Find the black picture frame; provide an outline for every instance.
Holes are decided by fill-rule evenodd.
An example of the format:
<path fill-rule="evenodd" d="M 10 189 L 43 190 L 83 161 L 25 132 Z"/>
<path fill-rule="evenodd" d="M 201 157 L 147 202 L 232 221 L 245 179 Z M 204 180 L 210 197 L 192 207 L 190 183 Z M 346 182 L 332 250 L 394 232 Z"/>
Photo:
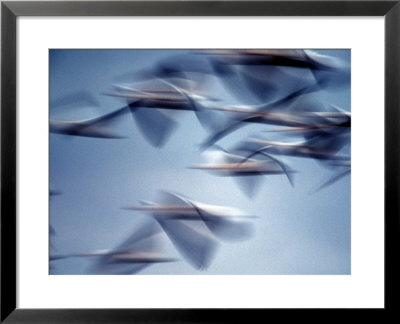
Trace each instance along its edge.
<path fill-rule="evenodd" d="M 268 321 L 266 312 L 280 314 L 284 311 L 291 311 L 301 316 L 309 316 L 311 311 L 321 317 L 321 310 L 235 309 L 57 309 L 16 309 L 16 210 L 17 206 L 16 143 L 16 39 L 17 35 L 16 20 L 18 16 L 384 16 L 385 24 L 385 195 L 385 309 L 365 310 L 345 310 L 347 314 L 355 311 L 358 315 L 380 318 L 396 311 L 398 307 L 399 267 L 397 261 L 400 243 L 399 238 L 399 163 L 400 147 L 399 142 L 400 116 L 399 112 L 400 92 L 400 1 L 293 1 L 85 1 L 2 1 L 1 6 L 1 318 L 1 322 L 10 323 L 90 323 L 96 322 L 107 323 L 162 323 L 237 322 L 244 318 L 250 319 L 263 318 Z M 336 315 L 336 310 L 323 310 Z"/>

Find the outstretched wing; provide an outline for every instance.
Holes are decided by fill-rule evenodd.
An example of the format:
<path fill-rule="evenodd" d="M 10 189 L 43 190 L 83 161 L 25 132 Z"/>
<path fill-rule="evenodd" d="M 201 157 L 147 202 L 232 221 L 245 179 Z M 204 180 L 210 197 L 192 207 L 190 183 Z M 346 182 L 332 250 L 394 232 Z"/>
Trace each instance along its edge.
<path fill-rule="evenodd" d="M 118 253 L 131 252 L 145 252 L 154 251 L 156 247 L 155 235 L 161 232 L 161 228 L 152 220 L 143 223 L 135 229 L 135 231 L 124 241 L 111 251 L 101 256 L 89 267 L 88 272 L 92 274 L 133 274 L 152 264 L 147 262 L 136 262 L 132 260 L 127 261 L 112 257 Z"/>

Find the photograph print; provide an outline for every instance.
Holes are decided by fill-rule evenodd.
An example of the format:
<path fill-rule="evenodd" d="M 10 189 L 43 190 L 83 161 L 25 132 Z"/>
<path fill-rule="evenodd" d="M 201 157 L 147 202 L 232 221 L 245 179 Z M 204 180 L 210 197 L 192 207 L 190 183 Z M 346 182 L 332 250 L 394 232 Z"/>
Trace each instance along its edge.
<path fill-rule="evenodd" d="M 49 49 L 49 275 L 351 275 L 351 49 Z"/>

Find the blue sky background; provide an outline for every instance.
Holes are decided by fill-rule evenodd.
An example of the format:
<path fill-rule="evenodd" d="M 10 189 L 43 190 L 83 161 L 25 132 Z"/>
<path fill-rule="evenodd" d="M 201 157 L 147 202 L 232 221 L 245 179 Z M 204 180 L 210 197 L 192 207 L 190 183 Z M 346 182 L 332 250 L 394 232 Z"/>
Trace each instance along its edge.
<path fill-rule="evenodd" d="M 187 166 L 205 161 L 197 145 L 207 137 L 208 133 L 198 122 L 193 112 L 177 112 L 173 114 L 178 126 L 164 147 L 158 148 L 152 146 L 145 140 L 130 115 L 122 116 L 115 126 L 119 133 L 129 137 L 125 139 L 102 139 L 50 134 L 50 189 L 62 191 L 62 195 L 52 197 L 50 203 L 50 222 L 57 234 L 50 238 L 57 254 L 82 252 L 115 247 L 133 232 L 149 215 L 136 211 L 128 211 L 120 208 L 129 205 L 137 205 L 139 200 L 157 201 L 158 190 L 166 190 L 180 193 L 200 202 L 238 208 L 250 215 L 256 215 L 254 236 L 247 241 L 231 243 L 222 242 L 209 268 L 203 271 L 195 269 L 184 260 L 172 263 L 155 264 L 143 270 L 140 274 L 351 274 L 350 175 L 316 193 L 311 192 L 333 175 L 333 171 L 310 159 L 284 157 L 285 162 L 298 171 L 295 175 L 295 188 L 291 187 L 285 176 L 263 176 L 261 188 L 251 200 L 243 194 L 233 178 L 219 177 L 200 170 L 187 169 Z M 188 50 L 50 50 L 50 118 L 58 120 L 80 120 L 105 114 L 123 106 L 122 100 L 100 94 L 119 82 L 118 77 L 131 71 L 134 79 L 135 72 L 152 67 L 161 59 L 184 54 L 190 55 Z M 225 138 L 220 144 L 226 149 L 251 135 L 260 134 L 274 140 L 296 140 L 276 133 L 267 135 L 263 131 L 277 126 L 253 125 L 247 126 Z M 323 105 L 334 104 L 350 112 L 350 85 L 343 88 L 319 92 L 312 100 Z M 82 89 L 89 92 L 99 101 L 100 106 L 78 104 L 61 107 L 52 105 L 53 100 Z M 84 274 L 90 264 L 90 260 L 72 258 L 53 262 L 52 274 Z M 317 50 L 316 52 L 341 59 L 350 64 L 350 50 Z M 168 256 L 180 258 L 179 254 L 166 236 L 161 236 L 161 247 Z M 239 103 L 216 84 L 214 90 L 225 103 Z"/>

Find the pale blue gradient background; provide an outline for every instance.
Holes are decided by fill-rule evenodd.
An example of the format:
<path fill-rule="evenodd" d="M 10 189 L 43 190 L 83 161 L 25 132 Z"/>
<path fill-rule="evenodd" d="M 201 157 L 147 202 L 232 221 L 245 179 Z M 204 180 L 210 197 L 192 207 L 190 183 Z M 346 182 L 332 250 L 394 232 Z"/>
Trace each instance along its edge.
<path fill-rule="evenodd" d="M 112 248 L 129 236 L 147 215 L 134 211 L 121 210 L 123 206 L 136 205 L 139 200 L 157 201 L 157 190 L 169 190 L 181 193 L 199 202 L 229 206 L 241 209 L 250 215 L 256 215 L 254 236 L 248 241 L 233 243 L 221 243 L 211 266 L 205 271 L 195 270 L 185 261 L 153 265 L 138 274 L 350 274 L 351 247 L 350 232 L 350 176 L 345 177 L 331 186 L 314 194 L 310 193 L 334 173 L 313 160 L 285 157 L 285 161 L 298 171 L 293 189 L 284 176 L 263 177 L 262 186 L 253 199 L 247 198 L 239 188 L 234 179 L 215 176 L 198 170 L 186 169 L 189 165 L 205 161 L 197 146 L 209 135 L 200 125 L 192 112 L 179 112 L 174 114 L 179 125 L 165 146 L 161 149 L 152 147 L 142 136 L 130 115 L 123 116 L 115 129 L 130 138 L 119 140 L 89 138 L 50 134 L 50 188 L 61 191 L 62 195 L 52 197 L 50 203 L 50 221 L 57 234 L 50 239 L 58 254 L 81 252 Z M 78 120 L 100 115 L 123 106 L 125 102 L 101 94 L 117 82 L 114 78 L 129 71 L 135 72 L 151 66 L 160 59 L 190 51 L 160 50 L 50 50 L 50 101 L 82 89 L 91 92 L 100 103 L 99 107 L 75 105 L 61 108 L 50 106 L 50 119 Z M 53 262 L 53 274 L 83 274 L 87 268 L 89 261 L 81 259 L 67 259 Z M 350 112 L 350 87 L 340 90 L 320 92 L 320 99 L 324 103 L 337 105 Z M 250 135 L 258 134 L 269 127 L 252 124 L 227 137 L 220 144 L 227 148 Z M 321 50 L 317 52 L 340 58 L 350 63 L 350 50 Z M 161 243 L 164 252 L 173 257 L 181 257 L 165 235 Z M 222 98 L 227 102 L 236 103 L 219 89 Z M 270 139 L 283 139 L 280 134 L 271 134 Z"/>

